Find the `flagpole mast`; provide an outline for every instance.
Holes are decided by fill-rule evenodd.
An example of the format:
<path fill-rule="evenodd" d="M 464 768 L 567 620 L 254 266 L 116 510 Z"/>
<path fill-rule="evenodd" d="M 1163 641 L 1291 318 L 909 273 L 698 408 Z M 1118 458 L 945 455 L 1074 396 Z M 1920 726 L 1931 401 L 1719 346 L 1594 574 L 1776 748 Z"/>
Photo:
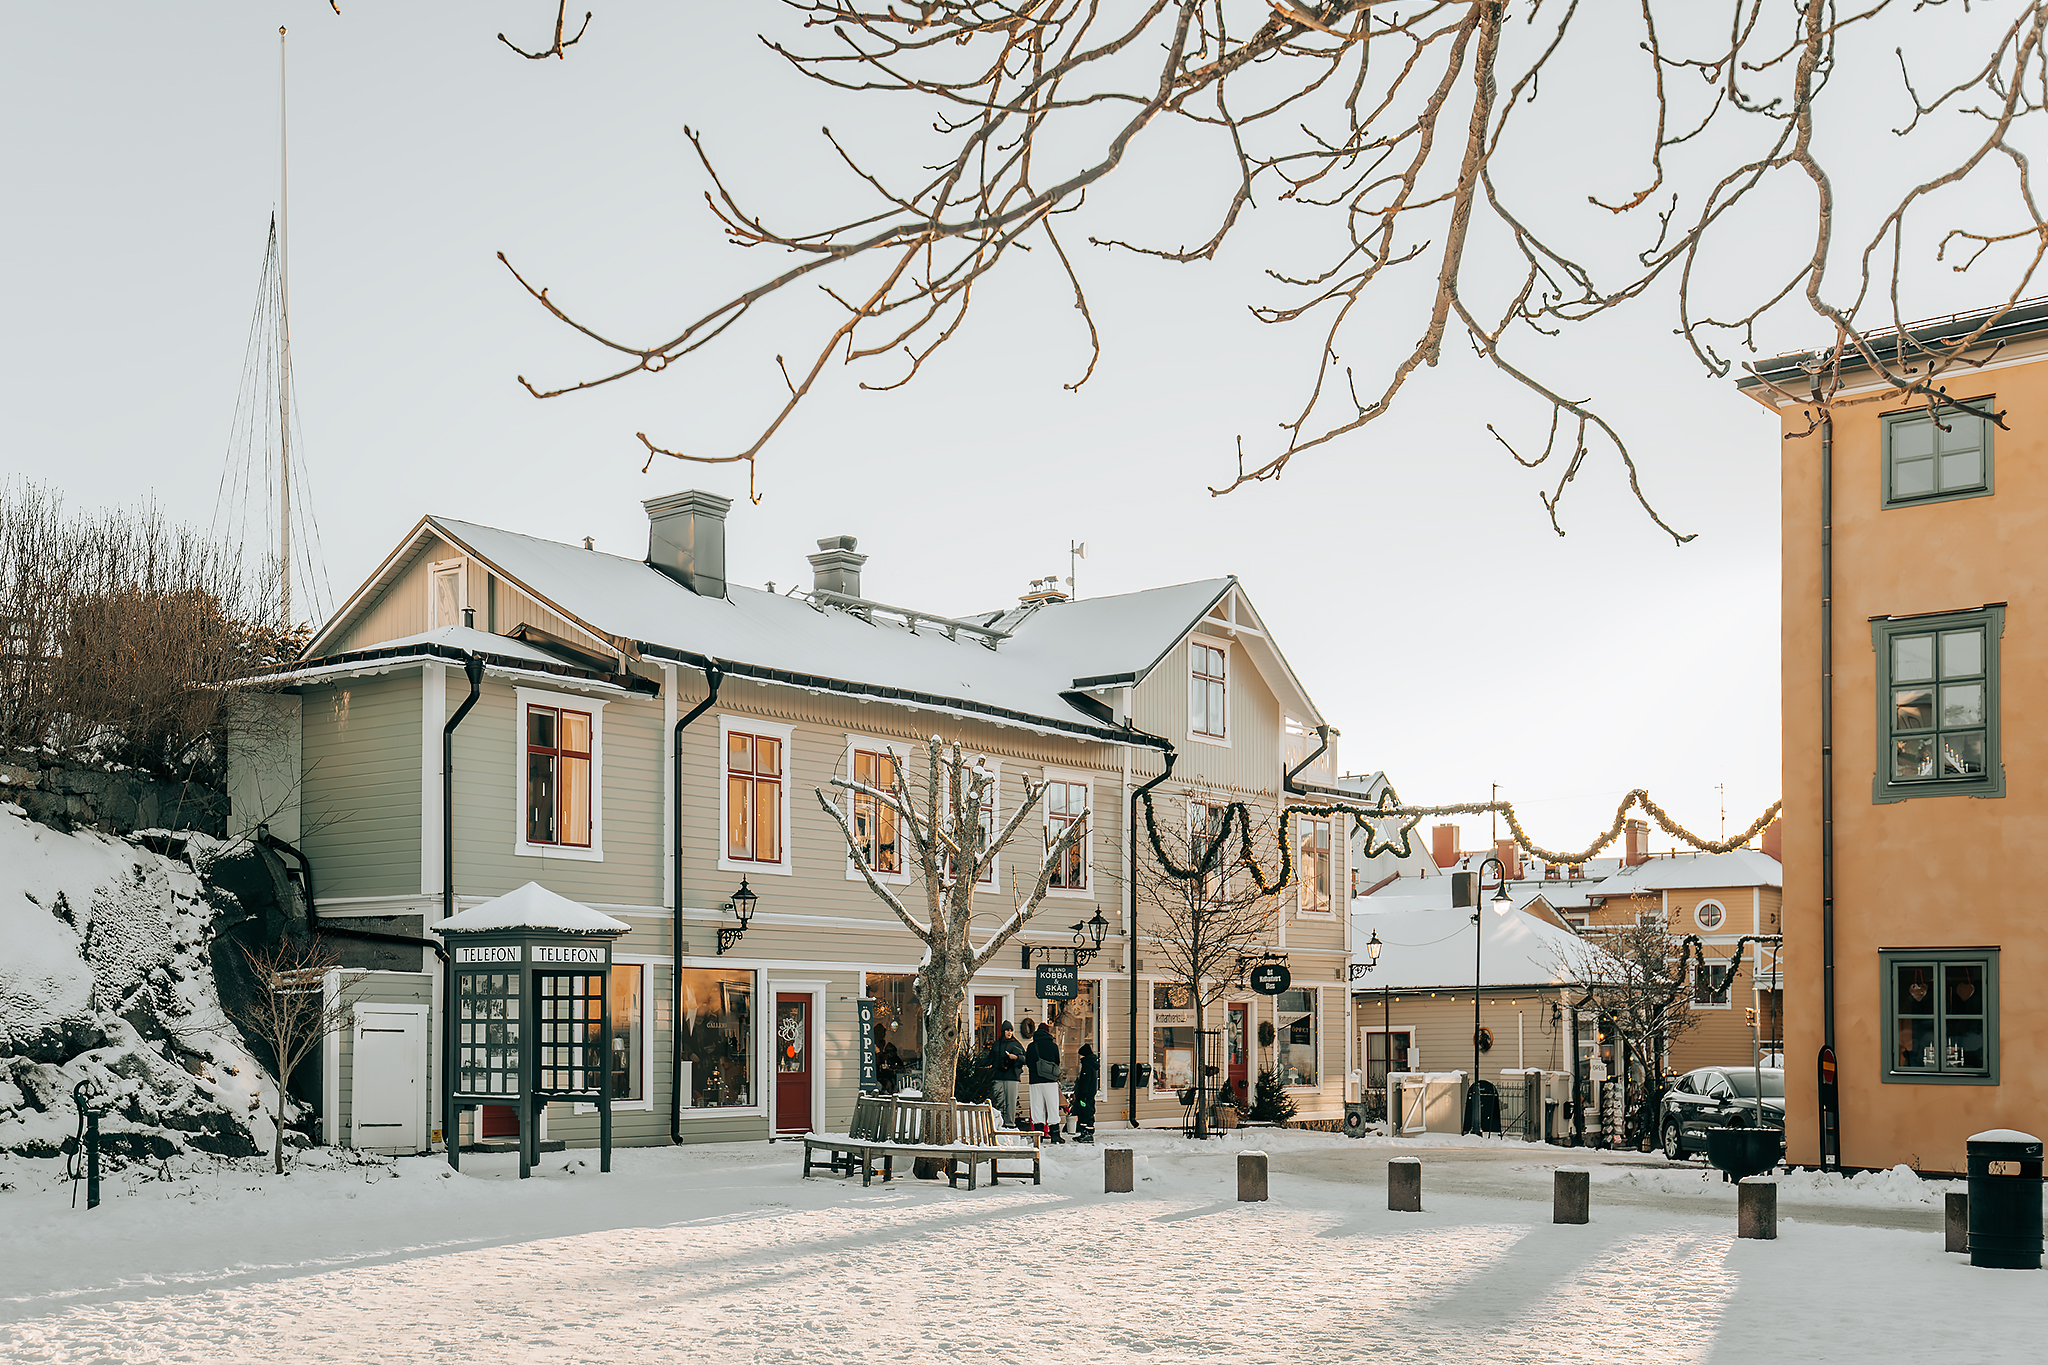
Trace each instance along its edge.
<path fill-rule="evenodd" d="M 279 216 L 279 271 L 280 305 L 278 392 L 280 427 L 279 500 L 280 509 L 279 544 L 281 583 L 281 628 L 289 629 L 291 622 L 291 492 L 290 488 L 291 390 L 289 347 L 287 115 L 286 98 L 286 29 L 282 26 L 278 29 L 280 40 L 280 63 L 279 146 L 280 168 Z"/>

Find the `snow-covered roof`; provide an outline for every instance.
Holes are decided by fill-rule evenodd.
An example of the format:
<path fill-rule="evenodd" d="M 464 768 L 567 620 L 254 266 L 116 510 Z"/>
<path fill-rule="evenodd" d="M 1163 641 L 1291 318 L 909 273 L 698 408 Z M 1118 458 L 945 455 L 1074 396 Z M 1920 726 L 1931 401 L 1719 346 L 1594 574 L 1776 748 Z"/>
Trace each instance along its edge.
<path fill-rule="evenodd" d="M 447 626 L 393 640 L 378 643 L 377 648 L 393 648 L 417 645 L 439 646 L 474 653 L 495 655 L 501 658 L 550 665 L 562 665 L 562 658 L 537 649 L 519 640 L 464 626 Z"/>
<path fill-rule="evenodd" d="M 1783 886 L 1783 870 L 1780 861 L 1754 849 L 1739 849 L 1727 853 L 1660 855 L 1634 867 L 1624 867 L 1588 889 L 1594 899 L 1640 892 L 1724 887 Z"/>
<path fill-rule="evenodd" d="M 627 923 L 569 899 L 530 881 L 512 892 L 468 908 L 429 926 L 438 930 L 462 932 L 532 930 L 572 933 L 623 933 L 631 928 Z"/>
<path fill-rule="evenodd" d="M 1132 593 L 1013 609 L 979 624 L 1011 633 L 992 649 L 985 637 L 929 621 L 912 624 L 881 612 L 858 614 L 731 583 L 724 598 L 698 595 L 645 562 L 450 518 L 429 516 L 414 537 L 430 531 L 490 565 L 505 578 L 576 623 L 632 652 L 715 662 L 732 672 L 825 690 L 853 691 L 913 704 L 1127 743 L 1131 736 L 1063 695 L 1139 681 L 1236 585 L 1233 578 L 1215 578 Z M 1261 630 L 1247 632 L 1277 686 L 1299 693 L 1299 685 Z M 369 595 L 367 587 L 321 634 L 331 639 Z M 381 573 L 396 572 L 404 556 L 394 553 Z M 487 636 L 488 648 L 503 654 L 501 637 Z M 1297 705 L 1320 721 L 1303 695 Z"/>
<path fill-rule="evenodd" d="M 1353 910 L 1353 963 L 1368 962 L 1362 946 L 1377 932 L 1383 949 L 1376 968 L 1353 982 L 1354 990 L 1472 988 L 1474 977 L 1474 936 L 1470 908 L 1386 908 Z M 1572 965 L 1603 950 L 1576 935 L 1518 909 L 1499 915 L 1488 908 L 1481 911 L 1480 984 L 1484 987 L 1546 986 L 1574 979 Z M 1428 885 L 1440 879 L 1423 879 Z"/>

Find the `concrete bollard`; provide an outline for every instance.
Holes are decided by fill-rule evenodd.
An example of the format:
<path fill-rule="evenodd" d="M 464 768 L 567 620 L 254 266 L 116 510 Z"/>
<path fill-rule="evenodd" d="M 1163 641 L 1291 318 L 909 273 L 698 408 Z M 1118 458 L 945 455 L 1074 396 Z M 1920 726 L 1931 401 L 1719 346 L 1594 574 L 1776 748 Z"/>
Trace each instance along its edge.
<path fill-rule="evenodd" d="M 1399 1157 L 1388 1161 L 1388 1207 L 1390 1211 L 1422 1212 L 1421 1191 L 1421 1163 L 1418 1157 Z"/>
<path fill-rule="evenodd" d="M 1750 1239 L 1771 1240 L 1777 1238 L 1777 1184 L 1770 1181 L 1753 1181 L 1745 1179 L 1738 1186 L 1738 1237 Z"/>
<path fill-rule="evenodd" d="M 1953 1191 L 1945 1193 L 1944 1204 L 1945 1252 L 1968 1254 L 1969 1249 L 1968 1240 L 1968 1194 L 1964 1191 Z"/>
<path fill-rule="evenodd" d="M 1269 1162 L 1267 1154 L 1261 1151 L 1241 1151 L 1237 1158 L 1238 1202 L 1265 1202 L 1269 1196 Z"/>
<path fill-rule="evenodd" d="M 1590 1190 L 1590 1172 L 1585 1168 L 1559 1167 L 1554 1174 L 1554 1199 L 1553 1220 L 1554 1224 L 1589 1224 Z"/>
<path fill-rule="evenodd" d="M 1134 1153 L 1132 1148 L 1111 1146 L 1104 1149 L 1104 1192 L 1132 1192 L 1134 1188 Z"/>

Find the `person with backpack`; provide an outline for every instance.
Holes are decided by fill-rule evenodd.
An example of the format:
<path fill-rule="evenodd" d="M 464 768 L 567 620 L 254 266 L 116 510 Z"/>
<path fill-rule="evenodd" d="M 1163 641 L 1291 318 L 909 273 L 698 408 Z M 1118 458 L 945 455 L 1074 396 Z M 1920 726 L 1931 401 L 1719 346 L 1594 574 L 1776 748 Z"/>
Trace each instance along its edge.
<path fill-rule="evenodd" d="M 991 1048 L 990 1059 L 993 1070 L 992 1099 L 998 1118 L 1006 1128 L 1015 1124 L 1020 1077 L 1026 1061 L 1024 1047 L 1017 1041 L 1011 1021 L 1004 1020 L 1000 1025 L 998 1041 Z"/>
<path fill-rule="evenodd" d="M 1092 1142 L 1094 1138 L 1095 1112 L 1095 1100 L 1099 1084 L 1099 1066 L 1097 1056 L 1091 1044 L 1083 1043 L 1078 1048 L 1079 1068 L 1071 1104 L 1077 1127 L 1076 1142 Z"/>
<path fill-rule="evenodd" d="M 1029 1092 L 1032 1130 L 1041 1132 L 1047 1141 L 1058 1143 L 1065 1141 L 1061 1134 L 1060 1091 L 1061 1060 L 1059 1049 L 1051 1028 L 1041 1026 L 1035 1033 L 1026 1054 L 1029 1073 Z"/>

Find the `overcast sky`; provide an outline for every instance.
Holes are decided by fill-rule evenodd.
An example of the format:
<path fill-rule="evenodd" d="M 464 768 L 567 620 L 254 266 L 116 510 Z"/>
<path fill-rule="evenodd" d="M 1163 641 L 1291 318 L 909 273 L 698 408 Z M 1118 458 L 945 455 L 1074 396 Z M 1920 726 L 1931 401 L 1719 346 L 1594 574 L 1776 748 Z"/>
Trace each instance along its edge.
<path fill-rule="evenodd" d="M 1341 739 L 1346 770 L 1384 769 L 1410 802 L 1483 800 L 1497 781 L 1543 843 L 1583 845 L 1638 784 L 1700 831 L 1742 825 L 1779 793 L 1779 445 L 1773 418 L 1689 359 L 1659 303 L 1531 358 L 1566 391 L 1598 400 L 1634 443 L 1649 496 L 1694 542 L 1679 549 L 1638 511 L 1613 460 L 1594 457 L 1566 502 L 1560 539 L 1537 500 L 1555 473 L 1518 469 L 1487 432 L 1488 421 L 1540 445 L 1544 414 L 1453 346 L 1385 421 L 1297 462 L 1283 480 L 1213 499 L 1239 436 L 1263 449 L 1313 369 L 1313 340 L 1252 322 L 1264 258 L 1289 230 L 1268 213 L 1221 262 L 1184 268 L 1081 250 L 1106 357 L 1078 395 L 1061 388 L 1086 362 L 1080 320 L 1049 274 L 992 282 L 959 342 L 906 391 L 865 394 L 836 371 L 763 458 L 760 505 L 747 505 L 741 466 L 642 465 L 635 431 L 694 450 L 730 450 L 776 398 L 775 354 L 803 349 L 807 313 L 769 309 L 700 361 L 593 394 L 537 403 L 513 379 L 580 379 L 601 359 L 530 304 L 494 258 L 501 249 L 565 305 L 630 337 L 655 339 L 775 263 L 721 242 L 682 129 L 700 128 L 743 192 L 780 221 L 817 224 L 852 191 L 821 150 L 820 123 L 885 152 L 895 117 L 809 89 L 763 53 L 747 25 L 757 7 L 592 2 L 598 18 L 567 62 L 518 60 L 493 35 L 544 42 L 545 4 L 300 3 L 38 6 L 10 14 L 0 245 L 11 278 L 0 342 L 0 474 L 45 481 L 79 507 L 153 499 L 179 520 L 213 518 L 277 178 L 277 25 L 291 25 L 291 317 L 307 472 L 331 594 L 344 598 L 424 513 L 446 514 L 635 556 L 646 548 L 641 499 L 693 486 L 732 495 L 731 571 L 742 582 L 808 580 L 804 556 L 824 534 L 858 535 L 871 597 L 953 613 L 1006 604 L 1087 542 L 1078 588 L 1089 596 L 1235 572 Z M 1167 133 L 1103 210 L 1198 241 L 1171 213 L 1219 163 Z M 1634 124 L 1565 90 L 1561 117 L 1590 143 Z M 1975 283 L 1928 276 L 1920 314 L 1983 303 Z M 1388 335 L 1404 346 L 1417 327 L 1388 296 Z M 1802 326 L 1765 339 L 1775 349 L 1825 340 Z"/>

